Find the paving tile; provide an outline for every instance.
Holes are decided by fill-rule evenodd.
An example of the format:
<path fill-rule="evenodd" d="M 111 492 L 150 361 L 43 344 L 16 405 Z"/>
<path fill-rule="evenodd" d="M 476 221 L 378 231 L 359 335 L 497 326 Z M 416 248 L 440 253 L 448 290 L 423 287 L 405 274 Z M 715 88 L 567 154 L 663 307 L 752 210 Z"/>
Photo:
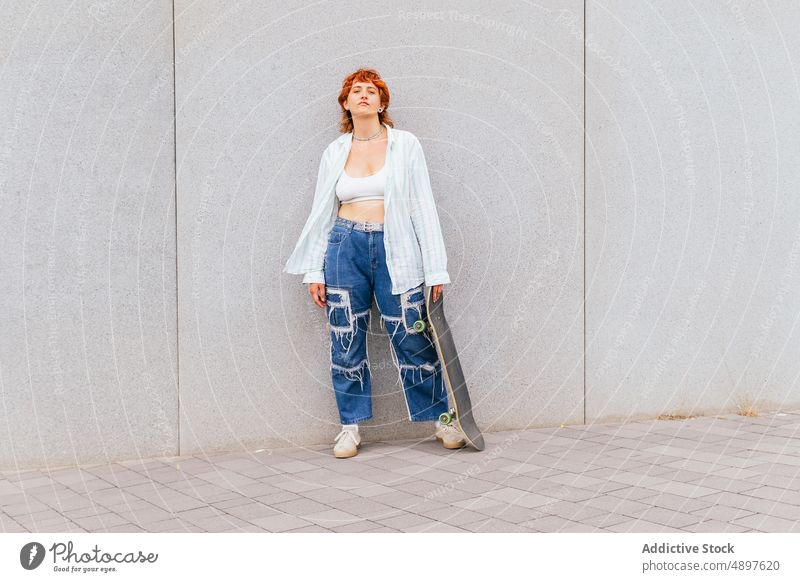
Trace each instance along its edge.
<path fill-rule="evenodd" d="M 552 515 L 544 510 L 550 506 L 529 507 L 525 507 L 517 505 L 507 504 L 497 506 L 478 508 L 476 511 L 486 516 L 495 517 L 507 522 L 514 523 L 521 523 L 549 515 Z"/>
<path fill-rule="evenodd" d="M 99 514 L 108 513 L 107 509 L 100 506 L 89 506 L 81 508 L 75 509 L 66 510 L 60 513 L 66 517 L 70 519 L 78 517 L 86 517 Z"/>
<path fill-rule="evenodd" d="M 338 526 L 330 527 L 331 531 L 342 533 L 355 533 L 366 532 L 382 526 L 375 522 L 368 520 L 363 520 L 358 522 L 354 522 Z"/>
<path fill-rule="evenodd" d="M 565 526 L 560 528 L 557 533 L 610 533 L 602 528 L 583 523 L 576 523 L 573 525 Z"/>
<path fill-rule="evenodd" d="M 609 531 L 628 533 L 642 533 L 681 532 L 684 530 L 656 523 L 643 520 L 634 520 L 632 521 L 627 521 L 613 525 L 603 527 Z"/>
<path fill-rule="evenodd" d="M 402 513 L 404 511 L 368 498 L 358 498 L 340 501 L 334 504 L 335 508 L 357 516 L 363 517 L 370 520 L 375 520 L 395 516 Z"/>
<path fill-rule="evenodd" d="M 745 527 L 712 519 L 708 519 L 696 524 L 694 524 L 681 528 L 688 532 L 697 533 L 737 533 L 750 531 L 750 528 Z"/>
<path fill-rule="evenodd" d="M 168 519 L 175 516 L 175 513 L 156 508 L 151 509 L 147 509 L 131 511 L 122 511 L 117 513 L 128 521 L 140 525 L 144 525 Z"/>
<path fill-rule="evenodd" d="M 351 494 L 361 497 L 372 497 L 380 495 L 395 493 L 396 490 L 387 486 L 375 484 L 346 490 Z"/>
<path fill-rule="evenodd" d="M 246 497 L 236 496 L 236 497 L 213 503 L 212 505 L 217 508 L 225 510 L 225 509 L 242 505 L 253 503 L 254 501 L 263 503 L 268 506 L 270 503 L 265 503 L 259 498 L 251 499 Z M 287 493 L 291 499 L 296 499 L 300 497 L 294 494 Z M 281 499 L 280 501 L 285 501 L 290 499 Z"/>
<path fill-rule="evenodd" d="M 392 492 L 385 494 L 378 495 L 370 497 L 371 500 L 407 511 L 416 511 L 416 509 L 424 506 L 429 500 L 423 497 L 401 491 L 392 490 Z M 439 498 L 434 498 L 433 501 L 441 502 Z"/>
<path fill-rule="evenodd" d="M 3 512 L 12 517 L 34 514 L 39 512 L 51 510 L 51 506 L 41 502 L 28 499 L 30 500 L 26 503 L 22 503 L 13 505 L 4 506 Z"/>
<path fill-rule="evenodd" d="M 174 513 L 175 516 L 181 519 L 193 522 L 199 519 L 218 517 L 222 515 L 226 515 L 226 512 L 217 508 L 206 506 L 196 508 Z"/>
<path fill-rule="evenodd" d="M 608 480 L 594 477 L 590 477 L 579 473 L 566 472 L 546 478 L 551 483 L 564 485 L 579 488 L 589 489 L 596 492 L 600 488 L 609 484 Z M 626 486 L 625 484 L 619 484 L 616 483 L 612 484 L 615 488 L 622 488 Z"/>
<path fill-rule="evenodd" d="M 435 521 L 420 515 L 409 513 L 384 519 L 372 520 L 381 524 L 404 532 L 407 528 L 426 524 L 430 524 L 435 523 Z"/>
<path fill-rule="evenodd" d="M 790 465 L 777 462 L 772 463 L 764 463 L 750 467 L 745 471 L 751 473 L 750 475 L 742 475 L 738 478 L 747 479 L 754 477 L 762 476 L 766 474 L 775 475 L 782 475 L 794 477 L 798 477 L 800 474 L 800 469 L 795 465 Z"/>
<path fill-rule="evenodd" d="M 229 514 L 254 524 L 258 525 L 257 520 L 267 517 L 271 517 L 283 513 L 278 510 L 265 504 L 253 501 L 247 504 L 230 507 L 225 509 L 225 513 Z"/>
<path fill-rule="evenodd" d="M 452 487 L 460 491 L 476 494 L 481 494 L 504 486 L 501 484 L 495 483 L 488 481 L 475 478 L 470 478 L 459 482 L 452 483 Z"/>
<path fill-rule="evenodd" d="M 429 522 L 431 523 L 422 524 L 405 528 L 403 531 L 410 533 L 467 533 L 468 530 L 463 529 L 459 527 L 445 523 L 437 522 Z"/>
<path fill-rule="evenodd" d="M 131 523 L 126 523 L 107 528 L 105 531 L 109 533 L 134 533 L 145 532 L 148 531 L 143 528 Z"/>
<path fill-rule="evenodd" d="M 520 533 L 537 531 L 524 525 L 525 524 L 516 524 L 504 521 L 497 518 L 491 517 L 486 519 L 460 526 L 464 530 L 477 533 Z"/>
<path fill-rule="evenodd" d="M 523 497 L 530 494 L 526 491 L 511 487 L 496 487 L 477 496 L 495 501 L 493 504 L 497 504 L 497 502 L 515 503 Z"/>
<path fill-rule="evenodd" d="M 609 513 L 616 513 L 631 516 L 650 507 L 650 505 L 636 501 L 622 499 L 608 494 L 586 500 L 583 503 L 588 506 L 604 510 Z"/>
<path fill-rule="evenodd" d="M 309 522 L 331 528 L 350 523 L 365 521 L 363 517 L 357 516 L 338 509 L 326 509 L 326 510 L 314 513 L 303 515 L 303 519 Z"/>
<path fill-rule="evenodd" d="M 295 493 L 288 491 L 282 491 L 278 492 L 256 497 L 252 500 L 267 505 L 273 505 L 277 503 L 288 501 L 296 499 L 307 498 L 310 491 L 305 491 L 301 493 Z"/>
<path fill-rule="evenodd" d="M 429 519 L 457 526 L 478 521 L 487 517 L 486 515 L 472 510 L 451 506 L 449 507 L 422 510 L 417 514 Z"/>
<path fill-rule="evenodd" d="M 315 465 L 307 462 L 296 460 L 293 461 L 271 465 L 271 468 L 282 473 L 297 473 L 319 468 Z"/>
<path fill-rule="evenodd" d="M 539 510 L 548 514 L 558 516 L 574 522 L 579 522 L 586 518 L 592 517 L 606 513 L 603 509 L 589 506 L 579 502 L 565 501 L 558 501 L 554 503 L 541 506 Z"/>
<path fill-rule="evenodd" d="M 230 515 L 210 517 L 201 519 L 191 520 L 190 523 L 206 532 L 224 532 L 236 529 L 249 527 L 253 524 Z"/>
<path fill-rule="evenodd" d="M 772 533 L 800 533 L 800 522 L 796 521 L 768 515 L 754 514 L 749 516 L 736 519 L 732 522 L 735 525 L 750 528 L 761 532 Z"/>
<path fill-rule="evenodd" d="M 254 525 L 274 533 L 283 532 L 315 524 L 298 517 L 285 514 L 279 514 L 270 516 L 258 518 L 250 521 Z"/>
<path fill-rule="evenodd" d="M 271 505 L 271 507 L 283 513 L 301 516 L 323 512 L 331 509 L 331 507 L 313 500 L 305 498 L 301 498 L 295 500 L 287 501 Z"/>
<path fill-rule="evenodd" d="M 117 486 L 103 479 L 97 478 L 92 478 L 82 482 L 73 483 L 66 485 L 71 491 L 78 493 L 108 489 L 116 487 Z"/>
<path fill-rule="evenodd" d="M 278 488 L 295 493 L 302 493 L 311 490 L 325 487 L 325 483 L 312 482 L 283 475 L 277 475 L 277 476 L 265 478 L 262 481 Z"/>
<path fill-rule="evenodd" d="M 555 515 L 547 515 L 535 519 L 523 522 L 520 525 L 531 531 L 539 532 L 552 533 L 559 532 L 562 528 L 575 526 L 577 522 Z"/>
<path fill-rule="evenodd" d="M 203 501 L 186 495 L 175 492 L 169 493 L 168 492 L 143 498 L 163 510 L 177 513 L 178 512 L 206 506 Z"/>
<path fill-rule="evenodd" d="M 637 499 L 641 502 L 655 507 L 659 507 L 678 512 L 689 513 L 713 506 L 709 501 L 695 498 L 688 498 L 668 493 L 661 493 L 653 496 Z"/>
<path fill-rule="evenodd" d="M 130 521 L 118 515 L 111 513 L 107 513 L 107 514 L 78 518 L 71 520 L 85 530 L 91 532 L 103 532 L 109 527 L 131 523 Z"/>
<path fill-rule="evenodd" d="M 750 496 L 779 502 L 796 506 L 800 506 L 800 491 L 796 490 L 789 490 L 771 486 L 761 486 L 747 491 L 747 495 Z"/>
<path fill-rule="evenodd" d="M 712 505 L 706 508 L 695 510 L 689 512 L 705 520 L 710 520 L 722 522 L 732 522 L 736 519 L 754 514 L 754 512 L 749 510 L 725 505 L 718 504 Z"/>
<path fill-rule="evenodd" d="M 526 474 L 514 474 L 499 470 L 491 470 L 475 474 L 473 478 L 477 480 L 485 481 L 490 483 L 501 484 L 505 485 L 507 480 L 524 475 Z M 536 470 L 541 470 L 540 468 Z"/>
<path fill-rule="evenodd" d="M 788 476 L 773 474 L 763 476 L 761 479 L 749 479 L 748 481 L 753 482 L 760 486 L 768 483 L 773 486 L 785 489 L 794 490 L 800 490 L 800 470 L 798 474 L 793 476 Z"/>
<path fill-rule="evenodd" d="M 434 495 L 436 491 L 446 487 L 440 484 L 422 480 L 420 479 L 413 479 L 406 482 L 402 482 L 394 484 L 393 487 L 398 490 L 403 491 L 421 496 L 425 496 L 427 494 Z"/>
<path fill-rule="evenodd" d="M 666 494 L 660 494 L 656 493 L 651 489 L 635 487 L 626 487 L 622 489 L 615 489 L 607 492 L 609 496 L 616 497 L 626 500 L 637 501 L 657 495 L 668 495 Z"/>
<path fill-rule="evenodd" d="M 634 517 L 650 522 L 656 523 L 673 527 L 679 529 L 701 522 L 701 518 L 696 515 L 684 513 L 661 507 L 651 507 L 639 512 L 637 512 Z"/>
<path fill-rule="evenodd" d="M 153 533 L 173 533 L 196 532 L 203 532 L 202 528 L 199 527 L 179 519 L 172 518 L 172 519 L 165 520 L 148 524 L 147 531 Z"/>
<path fill-rule="evenodd" d="M 364 499 L 352 493 L 353 492 L 330 487 L 332 488 L 328 488 L 311 490 L 303 493 L 302 497 L 323 503 L 329 505 L 334 505 L 341 501 L 358 500 L 362 500 Z"/>
<path fill-rule="evenodd" d="M 18 495 L 23 493 L 23 489 L 20 488 L 15 484 L 5 479 L 0 479 L 0 499 L 4 496 L 11 495 Z"/>
<path fill-rule="evenodd" d="M 636 487 L 655 486 L 667 483 L 667 480 L 663 478 L 650 476 L 635 472 L 625 471 L 618 471 L 608 477 L 609 480 Z"/>
<path fill-rule="evenodd" d="M 702 498 L 713 502 L 749 510 L 755 513 L 774 516 L 792 520 L 800 521 L 800 507 L 794 505 L 790 505 L 770 500 L 753 497 L 745 494 L 735 494 L 724 492 Z"/>
<path fill-rule="evenodd" d="M 733 479 L 729 477 L 724 477 L 716 475 L 708 475 L 701 478 L 689 481 L 688 484 L 693 485 L 697 485 L 717 490 L 738 493 L 750 491 L 759 487 L 757 483 L 744 480 Z"/>
<path fill-rule="evenodd" d="M 332 530 L 326 528 L 318 525 L 311 525 L 295 529 L 289 530 L 285 532 L 289 534 L 294 533 L 330 533 Z"/>
<path fill-rule="evenodd" d="M 86 530 L 74 524 L 68 524 L 64 525 L 58 524 L 47 524 L 37 529 L 35 533 L 86 533 Z"/>
<path fill-rule="evenodd" d="M 478 511 L 483 508 L 508 507 L 509 502 L 494 498 L 480 496 L 455 502 L 451 505 L 473 511 Z"/>
<path fill-rule="evenodd" d="M 194 477 L 227 489 L 231 489 L 240 488 L 244 486 L 258 484 L 259 481 L 226 469 L 214 468 L 216 469 L 205 473 L 199 473 Z"/>
<path fill-rule="evenodd" d="M 686 483 L 682 483 L 665 481 L 666 482 L 648 484 L 643 486 L 654 491 L 673 494 L 692 498 L 696 498 L 711 494 L 716 492 L 716 490 L 698 485 Z"/>

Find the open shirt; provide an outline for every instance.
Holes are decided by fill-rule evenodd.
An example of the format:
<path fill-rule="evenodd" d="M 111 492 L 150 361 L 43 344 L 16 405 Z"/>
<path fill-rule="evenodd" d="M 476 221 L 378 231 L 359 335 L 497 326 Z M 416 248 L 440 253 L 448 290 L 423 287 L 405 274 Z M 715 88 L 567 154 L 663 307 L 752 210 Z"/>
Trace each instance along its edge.
<path fill-rule="evenodd" d="M 428 286 L 450 283 L 445 247 L 423 150 L 417 137 L 408 131 L 394 129 L 384 124 L 387 130 L 386 172 L 383 237 L 388 269 L 392 283 L 392 294 L 399 294 L 419 286 L 423 282 Z M 342 135 L 328 145 L 322 156 L 311 211 L 294 249 L 282 272 L 304 274 L 303 283 L 325 283 L 323 269 L 328 237 L 338 214 L 340 202 L 335 192 L 335 186 L 343 170 L 352 145 L 352 131 Z"/>

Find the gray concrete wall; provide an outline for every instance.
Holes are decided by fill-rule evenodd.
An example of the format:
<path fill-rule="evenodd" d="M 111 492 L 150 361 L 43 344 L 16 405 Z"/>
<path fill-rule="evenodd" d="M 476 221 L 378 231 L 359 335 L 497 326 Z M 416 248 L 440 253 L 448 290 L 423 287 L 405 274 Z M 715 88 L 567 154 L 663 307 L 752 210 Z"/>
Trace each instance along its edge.
<path fill-rule="evenodd" d="M 179 447 L 176 318 L 174 156 L 171 3 L 87 2 L 65 3 L 7 3 L 0 26 L 0 140 L 0 235 L 3 249 L 0 268 L 0 468 L 46 467 L 176 453 Z"/>
<path fill-rule="evenodd" d="M 796 381 L 798 222 L 798 38 L 799 11 L 790 2 L 764 7 L 674 5 L 654 7 L 623 1 L 514 4 L 490 12 L 478 1 L 398 10 L 396 2 L 371 3 L 355 14 L 348 3 L 177 2 L 173 3 L 85 2 L 55 12 L 25 1 L 10 8 L 0 36 L 5 58 L 0 78 L 0 228 L 4 249 L 0 266 L 0 468 L 37 467 L 206 451 L 331 442 L 339 426 L 330 380 L 327 321 L 297 277 L 280 272 L 308 215 L 320 153 L 338 134 L 336 96 L 342 77 L 361 65 L 381 70 L 393 91 L 392 112 L 398 127 L 415 132 L 425 149 L 449 255 L 448 313 L 472 388 L 478 420 L 488 430 L 736 410 L 738 405 L 791 409 L 800 403 Z M 375 307 L 369 337 L 376 415 L 363 430 L 368 439 L 427 436 L 432 428 L 407 422 L 400 383 Z"/>
<path fill-rule="evenodd" d="M 765 5 L 750 3 L 643 3 L 614 0 L 587 4 L 587 27 L 594 35 L 586 53 L 587 89 L 586 207 L 587 215 L 586 273 L 587 295 L 587 420 L 620 420 L 664 414 L 709 414 L 754 406 L 758 410 L 795 408 L 800 405 L 798 344 L 800 223 L 800 91 L 798 83 L 800 7 L 794 1 Z"/>

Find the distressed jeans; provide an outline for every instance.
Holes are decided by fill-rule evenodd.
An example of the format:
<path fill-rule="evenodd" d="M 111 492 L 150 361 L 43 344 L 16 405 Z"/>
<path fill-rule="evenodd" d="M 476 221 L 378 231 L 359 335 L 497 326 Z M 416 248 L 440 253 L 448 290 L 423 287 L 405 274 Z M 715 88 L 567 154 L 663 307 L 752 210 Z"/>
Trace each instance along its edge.
<path fill-rule="evenodd" d="M 372 417 L 372 382 L 367 343 L 371 308 L 374 298 L 380 312 L 382 326 L 389 335 L 391 352 L 402 385 L 409 421 L 431 421 L 447 410 L 447 397 L 440 362 L 429 331 L 417 332 L 413 329 L 414 321 L 425 318 L 424 284 L 400 294 L 392 294 L 392 285 L 386 262 L 382 223 L 359 222 L 337 217 L 330 233 L 323 267 L 326 287 L 327 312 L 330 329 L 331 345 L 330 350 L 332 383 L 342 424 L 354 424 Z"/>

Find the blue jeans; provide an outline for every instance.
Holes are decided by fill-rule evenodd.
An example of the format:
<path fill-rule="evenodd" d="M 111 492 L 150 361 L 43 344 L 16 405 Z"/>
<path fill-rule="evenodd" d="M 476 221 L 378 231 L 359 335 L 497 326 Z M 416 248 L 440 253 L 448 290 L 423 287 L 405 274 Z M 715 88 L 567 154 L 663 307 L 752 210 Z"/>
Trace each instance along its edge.
<path fill-rule="evenodd" d="M 357 222 L 337 217 L 329 236 L 324 265 L 327 307 L 331 339 L 331 376 L 341 423 L 354 424 L 372 417 L 372 380 L 368 358 L 367 339 L 373 296 L 381 314 L 381 321 L 389 336 L 392 355 L 403 389 L 409 421 L 431 421 L 447 410 L 447 399 L 440 362 L 429 331 L 417 332 L 412 328 L 416 320 L 425 318 L 424 283 L 399 295 L 394 295 L 386 262 L 382 223 Z"/>

